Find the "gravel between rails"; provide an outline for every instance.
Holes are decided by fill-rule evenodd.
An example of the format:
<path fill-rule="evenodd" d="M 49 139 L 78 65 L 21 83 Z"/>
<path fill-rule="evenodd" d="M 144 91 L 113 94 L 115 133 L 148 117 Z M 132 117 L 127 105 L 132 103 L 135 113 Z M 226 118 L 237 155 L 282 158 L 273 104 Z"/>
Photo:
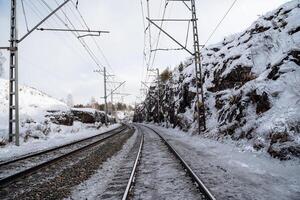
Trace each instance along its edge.
<path fill-rule="evenodd" d="M 120 151 L 123 145 L 133 134 L 134 130 L 130 129 L 130 130 L 118 134 L 98 145 L 71 156 L 64 160 L 44 168 L 16 182 L 10 184 L 4 188 L 0 188 L 0 193 L 1 199 L 63 199 L 68 197 L 71 193 L 72 188 L 91 177 L 100 166 L 105 161 L 119 151 Z"/>

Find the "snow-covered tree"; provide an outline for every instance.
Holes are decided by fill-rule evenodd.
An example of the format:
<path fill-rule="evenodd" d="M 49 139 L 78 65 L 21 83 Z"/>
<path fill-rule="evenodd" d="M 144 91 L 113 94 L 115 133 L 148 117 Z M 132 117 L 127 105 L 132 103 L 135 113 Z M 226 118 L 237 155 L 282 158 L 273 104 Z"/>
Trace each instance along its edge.
<path fill-rule="evenodd" d="M 69 107 L 73 107 L 74 105 L 73 97 L 72 94 L 68 94 L 66 100 L 66 102 Z"/>

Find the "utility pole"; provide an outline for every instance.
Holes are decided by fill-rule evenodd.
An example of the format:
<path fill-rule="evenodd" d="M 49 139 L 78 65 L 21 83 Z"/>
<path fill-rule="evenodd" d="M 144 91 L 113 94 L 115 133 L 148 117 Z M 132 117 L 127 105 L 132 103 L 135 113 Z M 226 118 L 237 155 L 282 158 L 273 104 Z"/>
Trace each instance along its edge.
<path fill-rule="evenodd" d="M 9 142 L 12 142 L 14 137 L 15 137 L 15 143 L 18 147 L 19 145 L 19 103 L 18 76 L 18 44 L 17 21 L 17 5 L 16 0 L 11 0 L 11 13 L 10 24 L 11 22 L 10 31 L 10 55 L 9 78 Z"/>
<path fill-rule="evenodd" d="M 110 95 L 114 95 L 112 94 L 123 85 L 126 81 L 120 83 L 116 88 L 112 89 L 110 93 L 108 95 L 107 93 L 107 89 L 108 77 L 115 76 L 113 75 L 108 75 L 106 69 L 106 67 L 103 67 L 103 70 L 97 69 L 99 70 L 94 70 L 94 72 L 96 72 L 100 74 L 103 73 L 104 81 L 104 95 L 103 99 L 104 97 L 105 107 L 105 123 L 107 126 L 108 122 L 108 110 L 107 99 Z M 112 83 L 111 81 L 110 83 Z"/>
<path fill-rule="evenodd" d="M 192 17 L 191 19 L 152 19 L 146 18 L 149 22 L 157 28 L 168 37 L 178 45 L 180 46 L 182 50 L 184 50 L 194 57 L 195 66 L 196 90 L 196 102 L 195 102 L 197 114 L 198 115 L 197 119 L 198 123 L 198 131 L 200 135 L 201 131 L 205 131 L 206 129 L 205 103 L 203 88 L 202 73 L 201 66 L 200 49 L 198 32 L 196 10 L 195 0 L 167 0 L 170 2 L 180 2 L 184 4 L 188 9 L 191 13 Z M 156 25 L 155 21 L 164 21 L 181 22 L 183 21 L 192 22 L 193 30 L 193 40 L 194 52 L 190 51 L 186 46 L 182 44 L 157 24 Z M 198 95 L 201 95 L 201 102 L 202 100 L 201 106 L 200 104 L 200 96 Z M 185 2 L 191 2 L 190 6 Z M 158 50 L 165 50 L 163 49 L 155 49 L 155 51 Z M 199 93 L 199 84 L 200 86 L 201 91 Z M 168 50 L 170 49 L 165 49 Z"/>
<path fill-rule="evenodd" d="M 107 100 L 107 95 L 106 90 L 107 90 L 106 86 L 107 76 L 106 71 L 106 67 L 104 67 L 104 72 L 103 70 L 104 74 L 104 94 L 105 108 L 105 124 L 107 127 L 108 121 L 107 117 L 108 118 L 107 114 L 108 115 Z"/>
<path fill-rule="evenodd" d="M 156 68 L 157 76 L 157 113 L 158 123 L 160 123 L 160 83 L 159 70 L 160 69 Z"/>
<path fill-rule="evenodd" d="M 193 30 L 194 50 L 195 72 L 196 74 L 196 88 L 197 98 L 196 107 L 198 115 L 198 131 L 199 135 L 201 133 L 201 129 L 200 125 L 201 121 L 200 116 L 200 107 L 199 102 L 200 104 L 199 89 L 199 85 L 200 83 L 201 91 L 201 99 L 202 103 L 201 106 L 203 110 L 202 114 L 203 121 L 202 119 L 204 131 L 205 129 L 206 131 L 206 121 L 205 110 L 204 99 L 203 88 L 202 73 L 201 66 L 199 40 L 198 33 L 197 20 L 196 13 L 195 0 L 191 0 L 191 6 L 192 20 Z"/>
<path fill-rule="evenodd" d="M 107 118 L 108 113 L 107 98 L 107 85 L 106 87 L 107 81 L 107 76 L 106 67 L 103 67 L 103 70 L 97 69 L 99 70 L 94 70 L 94 72 L 96 72 L 100 74 L 103 73 L 104 87 L 104 103 L 105 119 L 105 124 L 107 127 L 108 121 L 108 116 Z"/>
<path fill-rule="evenodd" d="M 113 107 L 113 93 L 111 88 L 111 114 L 113 115 L 114 110 Z"/>
<path fill-rule="evenodd" d="M 156 72 L 156 76 L 155 74 L 157 81 L 157 120 L 159 124 L 160 122 L 160 84 L 159 69 L 157 68 L 155 69 L 148 69 L 148 71 L 152 72 Z"/>

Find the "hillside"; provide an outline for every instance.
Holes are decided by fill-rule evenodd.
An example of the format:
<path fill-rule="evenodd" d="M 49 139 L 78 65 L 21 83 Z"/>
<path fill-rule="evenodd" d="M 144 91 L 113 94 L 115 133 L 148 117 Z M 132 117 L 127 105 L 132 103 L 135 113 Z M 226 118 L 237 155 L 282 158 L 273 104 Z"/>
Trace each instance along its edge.
<path fill-rule="evenodd" d="M 64 103 L 48 95 L 33 88 L 25 86 L 20 86 L 20 95 L 19 93 L 20 101 L 20 115 L 21 129 L 24 128 L 25 122 L 29 122 L 42 123 L 45 121 L 45 116 L 49 110 L 54 110 L 65 111 L 69 110 L 68 106 Z M 9 84 L 8 80 L 0 79 L 0 137 L 5 138 L 7 137 L 8 121 L 8 84 Z"/>
<path fill-rule="evenodd" d="M 207 119 L 207 129 L 203 136 L 223 141 L 232 140 L 244 149 L 256 150 L 267 152 L 272 156 L 281 159 L 289 159 L 295 157 L 300 157 L 300 54 L 300 2 L 296 0 L 285 4 L 277 9 L 262 16 L 243 32 L 225 38 L 220 43 L 206 47 L 201 52 L 202 60 L 206 115 Z M 192 133 L 196 133 L 195 93 L 195 80 L 193 60 L 189 59 L 171 71 L 169 76 L 163 78 L 160 92 L 162 101 L 161 112 L 158 122 L 163 122 Z M 157 85 L 152 85 L 144 103 L 137 107 L 135 114 L 135 121 L 154 121 L 156 114 Z"/>

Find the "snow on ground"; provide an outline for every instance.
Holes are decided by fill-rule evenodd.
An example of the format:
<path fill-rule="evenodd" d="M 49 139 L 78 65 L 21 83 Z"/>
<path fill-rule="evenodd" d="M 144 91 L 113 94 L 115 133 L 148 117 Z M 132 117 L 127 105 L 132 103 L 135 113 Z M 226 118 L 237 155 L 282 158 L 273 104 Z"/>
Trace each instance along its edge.
<path fill-rule="evenodd" d="M 134 114 L 134 111 L 130 111 L 126 110 L 124 111 L 116 111 L 116 117 L 119 121 L 130 120 L 131 120 Z"/>
<path fill-rule="evenodd" d="M 279 199 L 283 200 L 300 199 L 300 160 L 279 161 L 262 152 L 254 152 L 239 148 L 233 143 L 221 143 L 217 141 L 197 136 L 188 135 L 187 133 L 174 129 L 168 129 L 152 125 L 148 125 L 159 131 L 173 145 L 192 167 L 203 181 L 211 190 L 217 199 L 261 199 L 259 200 Z"/>
<path fill-rule="evenodd" d="M 65 144 L 95 135 L 114 129 L 120 126 L 120 124 L 114 124 L 107 127 L 101 127 L 100 129 L 90 128 L 83 124 L 79 122 L 75 122 L 73 127 L 68 127 L 70 126 L 65 126 L 62 132 L 53 133 L 49 135 L 45 138 L 37 140 L 33 139 L 30 142 L 24 143 L 18 147 L 13 144 L 9 144 L 4 148 L 0 148 L 0 161 L 7 160 L 13 157 L 16 157 L 43 150 L 58 146 Z"/>
<path fill-rule="evenodd" d="M 108 184 L 112 179 L 119 168 L 122 161 L 128 154 L 130 150 L 133 146 L 138 134 L 136 130 L 134 134 L 134 135 L 128 139 L 126 143 L 123 145 L 122 150 L 115 155 L 110 158 L 105 162 L 103 163 L 101 168 L 89 179 L 79 185 L 75 187 L 70 198 L 67 199 L 96 199 L 96 197 L 104 192 Z"/>
<path fill-rule="evenodd" d="M 11 159 L 13 157 L 17 157 L 31 153 L 39 151 L 69 143 L 75 141 L 105 132 L 111 130 L 120 126 L 120 124 L 114 124 L 107 127 L 101 127 L 100 129 L 90 128 L 83 124 L 79 122 L 75 122 L 73 126 L 59 126 L 62 130 L 59 132 L 54 132 L 46 136 L 42 139 L 33 139 L 17 147 L 13 144 L 9 144 L 4 147 L 6 148 L 0 148 L 0 161 Z"/>

